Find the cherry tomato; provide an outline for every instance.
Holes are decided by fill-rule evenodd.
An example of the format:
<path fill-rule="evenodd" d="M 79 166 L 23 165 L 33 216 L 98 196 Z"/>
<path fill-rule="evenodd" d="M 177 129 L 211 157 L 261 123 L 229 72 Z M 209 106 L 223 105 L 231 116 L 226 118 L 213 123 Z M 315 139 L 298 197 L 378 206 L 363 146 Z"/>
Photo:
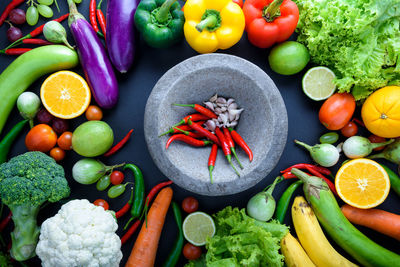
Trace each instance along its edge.
<path fill-rule="evenodd" d="M 122 183 L 124 179 L 124 174 L 120 171 L 113 171 L 110 176 L 110 180 L 113 185 L 117 185 Z"/>
<path fill-rule="evenodd" d="M 90 105 L 87 109 L 85 113 L 86 118 L 90 121 L 93 120 L 101 120 L 103 118 L 103 114 L 101 109 L 97 106 L 93 105 Z"/>
<path fill-rule="evenodd" d="M 59 161 L 63 160 L 65 157 L 65 153 L 66 155 L 65 151 L 58 147 L 56 147 L 50 150 L 50 155 L 54 160 L 58 162 Z"/>
<path fill-rule="evenodd" d="M 105 209 L 103 210 L 108 210 L 109 208 L 109 204 L 103 199 L 98 199 L 94 201 L 93 204 L 97 206 L 103 207 Z"/>
<path fill-rule="evenodd" d="M 186 259 L 191 260 L 195 260 L 199 258 L 201 256 L 202 252 L 201 248 L 193 245 L 190 243 L 186 243 L 183 249 L 183 254 Z"/>
<path fill-rule="evenodd" d="M 25 144 L 28 150 L 31 151 L 36 151 L 47 152 L 51 150 L 56 144 L 57 142 L 57 136 L 53 129 L 49 126 L 45 124 L 39 124 L 32 128 L 28 133 L 25 139 Z"/>
<path fill-rule="evenodd" d="M 369 139 L 371 143 L 381 143 L 386 141 L 386 139 L 385 138 L 374 135 L 371 135 L 367 138 Z M 372 149 L 375 151 L 379 151 L 384 149 L 385 147 L 386 146 L 383 146 L 379 147 Z"/>
<path fill-rule="evenodd" d="M 319 120 L 327 129 L 332 130 L 338 130 L 342 128 L 349 122 L 352 117 L 355 110 L 356 104 L 354 97 L 348 93 L 336 93 L 328 98 L 323 104 L 320 109 L 319 114 Z"/>
<path fill-rule="evenodd" d="M 350 137 L 356 135 L 358 131 L 358 127 L 357 124 L 351 121 L 350 120 L 341 130 L 341 132 L 344 137 Z"/>
<path fill-rule="evenodd" d="M 197 211 L 199 204 L 198 200 L 193 197 L 187 197 L 183 200 L 182 205 L 182 209 L 187 213 L 191 213 Z"/>
<path fill-rule="evenodd" d="M 72 148 L 72 132 L 65 132 L 58 138 L 57 143 L 60 148 L 64 150 L 71 150 Z"/>

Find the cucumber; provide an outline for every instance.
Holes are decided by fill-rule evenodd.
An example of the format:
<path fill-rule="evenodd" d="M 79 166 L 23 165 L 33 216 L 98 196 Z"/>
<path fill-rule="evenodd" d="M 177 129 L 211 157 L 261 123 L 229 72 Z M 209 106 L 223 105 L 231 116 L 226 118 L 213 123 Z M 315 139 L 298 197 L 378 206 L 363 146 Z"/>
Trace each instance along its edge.
<path fill-rule="evenodd" d="M 400 255 L 390 251 L 377 244 L 371 240 L 352 225 L 343 214 L 334 196 L 324 180 L 316 177 L 310 176 L 299 170 L 294 168 L 290 171 L 304 182 L 304 191 L 305 195 L 320 223 L 331 238 L 351 256 L 364 266 L 383 267 L 391 267 L 400 266 Z"/>
<path fill-rule="evenodd" d="M 77 53 L 73 50 L 61 45 L 50 45 L 37 48 L 23 54 L 13 61 L 0 75 L 0 97 L 1 101 L 0 108 L 0 134 L 19 95 L 25 91 L 33 82 L 43 75 L 60 70 L 72 68 L 78 65 L 79 61 Z"/>

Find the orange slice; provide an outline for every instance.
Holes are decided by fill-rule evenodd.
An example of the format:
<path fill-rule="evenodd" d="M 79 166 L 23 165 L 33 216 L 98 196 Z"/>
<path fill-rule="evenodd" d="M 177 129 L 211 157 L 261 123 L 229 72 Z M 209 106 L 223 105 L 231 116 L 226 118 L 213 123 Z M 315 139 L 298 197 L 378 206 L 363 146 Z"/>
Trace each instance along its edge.
<path fill-rule="evenodd" d="M 342 166 L 336 174 L 335 184 L 338 194 L 343 201 L 352 206 L 363 209 L 372 208 L 377 206 L 383 202 L 387 198 L 390 188 L 390 183 L 388 175 L 384 169 L 376 162 L 369 159 L 361 158 L 352 160 Z"/>
<path fill-rule="evenodd" d="M 43 104 L 49 113 L 56 117 L 66 119 L 71 119 L 79 116 L 85 112 L 90 103 L 91 97 L 89 86 L 83 77 L 71 71 L 59 71 L 49 76 L 44 82 L 41 87 L 40 96 Z"/>

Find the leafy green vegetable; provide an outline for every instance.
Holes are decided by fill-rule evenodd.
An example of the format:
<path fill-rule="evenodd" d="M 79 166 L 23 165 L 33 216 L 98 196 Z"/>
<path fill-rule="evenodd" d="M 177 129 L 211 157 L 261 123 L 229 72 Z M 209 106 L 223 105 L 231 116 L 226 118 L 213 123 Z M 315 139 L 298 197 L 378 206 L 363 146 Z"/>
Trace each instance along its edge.
<path fill-rule="evenodd" d="M 400 17 L 400 0 L 294 0 L 298 5 L 300 13 L 300 18 L 297 30 L 299 34 L 298 41 L 305 44 L 309 50 L 313 62 L 320 65 L 324 65 L 334 70 L 337 77 L 335 81 L 340 92 L 351 92 L 357 100 L 364 99 L 375 90 L 389 84 L 400 84 L 400 33 L 399 29 Z"/>
<path fill-rule="evenodd" d="M 237 208 L 227 207 L 213 216 L 216 226 L 216 234 L 208 240 L 206 245 L 207 251 L 205 258 L 205 262 L 201 259 L 188 263 L 185 267 L 199 267 L 203 266 L 212 267 L 260 266 L 283 266 L 283 256 L 279 253 L 280 245 L 280 241 L 288 231 L 287 227 L 275 221 L 269 223 L 258 221 L 246 215 L 245 209 L 240 210 Z"/>

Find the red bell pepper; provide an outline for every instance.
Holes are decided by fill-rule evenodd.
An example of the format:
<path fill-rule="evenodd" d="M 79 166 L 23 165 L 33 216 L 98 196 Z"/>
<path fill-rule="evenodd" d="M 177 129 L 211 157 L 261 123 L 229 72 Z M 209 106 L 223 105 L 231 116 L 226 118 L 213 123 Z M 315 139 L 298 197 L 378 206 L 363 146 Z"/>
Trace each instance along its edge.
<path fill-rule="evenodd" d="M 267 48 L 272 46 L 273 44 L 285 41 L 292 35 L 296 28 L 299 18 L 299 11 L 297 5 L 290 0 L 245 0 L 243 7 L 246 23 L 246 29 L 249 40 L 252 44 L 260 48 Z"/>

